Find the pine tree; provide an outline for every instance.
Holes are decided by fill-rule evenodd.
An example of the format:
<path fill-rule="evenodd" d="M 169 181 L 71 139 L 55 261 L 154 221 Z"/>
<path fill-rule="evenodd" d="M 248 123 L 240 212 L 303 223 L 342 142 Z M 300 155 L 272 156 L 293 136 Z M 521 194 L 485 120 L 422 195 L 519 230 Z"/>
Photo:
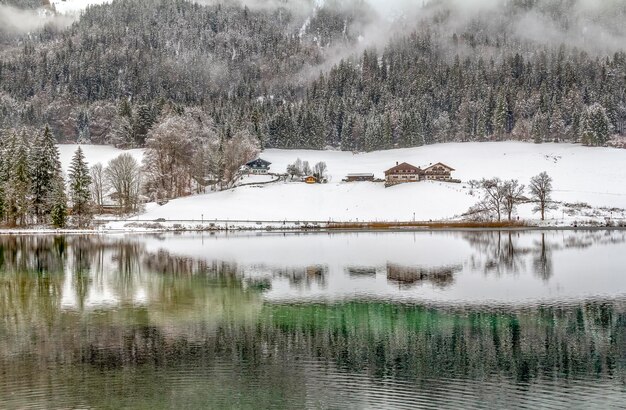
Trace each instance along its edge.
<path fill-rule="evenodd" d="M 64 228 L 67 222 L 67 197 L 65 193 L 63 178 L 57 178 L 54 184 L 52 193 L 50 198 L 51 198 L 50 220 L 52 225 L 57 228 Z"/>
<path fill-rule="evenodd" d="M 493 122 L 492 120 L 493 126 L 494 136 L 498 139 L 502 139 L 507 130 L 507 124 L 508 108 L 506 98 L 502 93 L 498 98 L 494 115 Z"/>
<path fill-rule="evenodd" d="M 0 134 L 0 224 L 4 221 L 5 213 L 5 185 L 7 182 L 7 172 L 8 168 L 7 165 L 8 160 L 7 153 L 8 139 L 4 135 Z"/>
<path fill-rule="evenodd" d="M 532 129 L 533 141 L 536 143 L 541 143 L 545 141 L 546 137 L 549 133 L 549 127 L 548 118 L 544 113 L 538 112 L 533 119 Z"/>
<path fill-rule="evenodd" d="M 29 208 L 29 199 L 30 183 L 29 166 L 28 162 L 29 158 L 27 144 L 27 138 L 24 132 L 20 138 L 14 133 L 9 140 L 9 144 L 7 162 L 8 173 L 5 188 L 5 211 L 8 221 L 11 226 L 18 224 L 25 224 L 27 219 Z"/>
<path fill-rule="evenodd" d="M 51 208 L 51 196 L 53 189 L 55 180 L 61 177 L 61 165 L 59 157 L 59 152 L 54 138 L 48 126 L 46 126 L 42 134 L 36 137 L 31 150 L 30 155 L 31 202 L 32 206 L 32 211 L 38 223 L 45 222 Z"/>
<path fill-rule="evenodd" d="M 601 105 L 596 103 L 587 108 L 581 119 L 581 141 L 584 145 L 601 146 L 605 144 L 610 139 L 611 126 L 610 121 L 606 113 L 606 109 Z"/>
<path fill-rule="evenodd" d="M 72 159 L 69 171 L 69 194 L 72 204 L 72 212 L 77 218 L 78 224 L 81 228 L 84 224 L 84 218 L 89 215 L 89 208 L 91 196 L 90 186 L 92 181 L 87 163 L 85 162 L 85 158 L 81 147 L 79 146 Z"/>

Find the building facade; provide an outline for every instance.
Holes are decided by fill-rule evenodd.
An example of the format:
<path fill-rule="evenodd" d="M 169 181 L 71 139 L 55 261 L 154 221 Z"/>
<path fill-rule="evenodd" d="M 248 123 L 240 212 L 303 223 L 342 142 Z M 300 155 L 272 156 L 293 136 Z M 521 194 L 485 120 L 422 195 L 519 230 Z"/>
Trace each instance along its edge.
<path fill-rule="evenodd" d="M 351 173 L 353 174 L 348 174 L 345 180 L 347 182 L 373 182 L 374 180 L 374 174 L 370 173 Z"/>
<path fill-rule="evenodd" d="M 247 169 L 249 173 L 256 174 L 268 174 L 271 163 L 267 161 L 260 158 L 254 159 L 256 160 L 251 161 L 246 164 L 246 169 Z"/>
<path fill-rule="evenodd" d="M 396 166 L 385 171 L 385 182 L 386 186 L 389 186 L 404 183 L 415 182 L 419 182 L 421 178 L 423 171 L 419 168 L 405 162 L 400 164 L 396 163 Z"/>
<path fill-rule="evenodd" d="M 449 166 L 439 162 L 435 164 L 431 165 L 423 170 L 423 179 L 428 180 L 439 180 L 443 181 L 452 180 L 451 172 L 455 170 Z"/>

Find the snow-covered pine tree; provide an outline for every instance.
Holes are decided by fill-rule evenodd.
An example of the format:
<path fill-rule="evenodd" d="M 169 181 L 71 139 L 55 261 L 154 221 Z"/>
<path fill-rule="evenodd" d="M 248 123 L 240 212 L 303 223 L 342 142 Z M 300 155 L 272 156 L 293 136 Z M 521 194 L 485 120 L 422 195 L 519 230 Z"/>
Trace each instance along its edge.
<path fill-rule="evenodd" d="M 611 131 L 611 125 L 605 109 L 602 105 L 595 103 L 587 108 L 581 119 L 581 141 L 584 145 L 601 146 L 605 144 L 609 140 Z"/>
<path fill-rule="evenodd" d="M 545 141 L 549 133 L 549 120 L 547 116 L 541 112 L 537 112 L 533 119 L 532 128 L 533 141 L 536 143 L 541 143 Z"/>
<path fill-rule="evenodd" d="M 81 147 L 79 146 L 72 159 L 69 170 L 69 194 L 72 205 L 72 213 L 76 216 L 78 227 L 84 226 L 85 220 L 89 215 L 91 194 L 90 186 L 92 181 L 90 174 L 89 168 L 85 160 L 85 157 Z"/>
<path fill-rule="evenodd" d="M 494 136 L 498 139 L 503 139 L 505 134 L 507 130 L 507 125 L 508 107 L 506 97 L 502 92 L 498 97 L 494 114 L 493 120 L 492 120 Z"/>
<path fill-rule="evenodd" d="M 65 191 L 63 178 L 56 178 L 53 187 L 50 199 L 51 208 L 50 209 L 50 221 L 53 226 L 57 228 L 65 228 L 67 221 L 67 197 Z"/>
<path fill-rule="evenodd" d="M 5 187 L 5 211 L 9 225 L 14 226 L 17 224 L 24 225 L 27 221 L 29 206 L 30 178 L 29 172 L 27 138 L 25 132 L 19 137 L 14 133 L 9 139 L 9 148 L 8 148 L 6 165 L 8 169 L 7 181 Z"/>
<path fill-rule="evenodd" d="M 51 195 L 54 187 L 55 181 L 61 178 L 61 166 L 58 149 L 56 145 L 56 141 L 47 125 L 42 134 L 37 136 L 35 139 L 30 152 L 30 162 L 31 198 L 32 212 L 37 223 L 45 223 L 51 208 Z"/>
<path fill-rule="evenodd" d="M 8 158 L 7 154 L 8 142 L 8 137 L 3 134 L 0 134 L 0 224 L 4 223 L 5 211 L 5 185 L 7 181 L 7 175 L 8 169 L 7 164 Z"/>

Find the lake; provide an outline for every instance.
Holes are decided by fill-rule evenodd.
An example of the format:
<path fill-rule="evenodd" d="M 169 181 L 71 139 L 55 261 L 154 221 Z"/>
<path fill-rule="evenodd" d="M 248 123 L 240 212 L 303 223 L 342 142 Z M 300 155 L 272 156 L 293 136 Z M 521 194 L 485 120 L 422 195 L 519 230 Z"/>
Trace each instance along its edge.
<path fill-rule="evenodd" d="M 624 408 L 626 404 L 626 231 L 579 231 L 447 232 L 264 234 L 52 235 L 0 236 L 0 408 L 284 408 L 288 409 L 471 408 Z"/>

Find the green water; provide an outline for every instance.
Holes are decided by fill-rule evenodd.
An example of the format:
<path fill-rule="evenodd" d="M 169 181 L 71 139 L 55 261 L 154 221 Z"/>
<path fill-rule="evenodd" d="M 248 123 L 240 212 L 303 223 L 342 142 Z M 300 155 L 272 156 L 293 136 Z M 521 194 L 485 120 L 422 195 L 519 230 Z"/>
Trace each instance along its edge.
<path fill-rule="evenodd" d="M 356 275 L 343 267 L 341 256 L 317 267 L 281 269 L 279 273 L 265 274 L 273 254 L 248 258 L 261 241 L 284 240 L 260 237 L 247 238 L 243 250 L 236 238 L 166 237 L 0 236 L 0 408 L 337 408 L 625 408 L 626 398 L 626 289 L 620 289 L 625 268 L 616 264 L 614 294 L 595 294 L 513 303 L 449 303 L 423 302 L 391 278 L 386 279 L 401 297 L 387 291 L 377 295 L 376 275 Z M 623 236 L 609 233 L 610 241 L 599 239 L 575 248 L 579 252 L 598 251 L 619 263 L 624 252 Z M 452 281 L 423 284 L 446 296 L 474 270 L 477 249 L 472 247 L 470 264 L 461 262 Z M 405 241 L 405 237 L 315 237 L 315 242 L 349 241 L 339 255 L 347 255 L 354 244 L 365 247 L 365 241 Z M 576 272 L 567 262 L 572 257 L 553 248 L 552 275 L 567 289 L 565 268 Z M 520 270 L 498 277 L 480 265 L 482 281 L 522 281 L 528 272 Z M 370 283 L 371 293 L 335 298 L 330 290 L 356 288 Z M 444 240 L 467 244 L 467 238 L 455 233 Z M 381 257 L 397 267 L 392 250 Z M 209 248 L 191 252 L 191 245 L 201 242 Z M 533 275 L 538 282 L 551 287 L 544 275 Z M 332 284 L 341 271 L 349 279 Z M 523 264 L 533 273 L 538 264 Z M 535 243 L 540 236 L 521 237 Z M 242 254 L 229 250 L 232 243 Z M 311 298 L 307 292 L 323 292 Z M 552 244 L 563 239 L 551 236 Z"/>

